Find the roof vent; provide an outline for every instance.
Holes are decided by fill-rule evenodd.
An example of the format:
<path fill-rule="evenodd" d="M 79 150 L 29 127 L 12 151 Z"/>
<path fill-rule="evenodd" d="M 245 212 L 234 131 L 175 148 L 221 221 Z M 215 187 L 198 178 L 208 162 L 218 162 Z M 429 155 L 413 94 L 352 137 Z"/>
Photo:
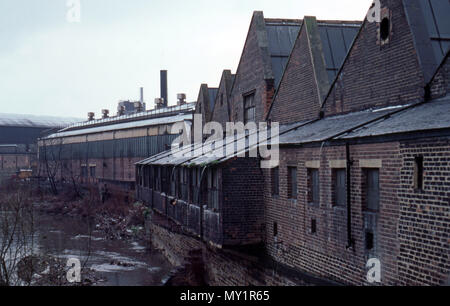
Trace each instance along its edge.
<path fill-rule="evenodd" d="M 180 94 L 177 94 L 177 98 L 178 100 L 177 105 L 182 106 L 180 105 L 185 105 L 186 103 L 186 94 L 182 93 L 178 93 Z"/>
<path fill-rule="evenodd" d="M 88 115 L 88 121 L 92 121 L 95 120 L 95 113 L 93 112 L 89 112 Z"/>
<path fill-rule="evenodd" d="M 109 117 L 109 110 L 105 109 L 103 109 L 102 112 L 103 115 L 102 118 L 105 119 Z"/>
<path fill-rule="evenodd" d="M 118 108 L 117 116 L 121 116 L 125 115 L 125 106 L 121 105 L 119 105 Z"/>
<path fill-rule="evenodd" d="M 165 106 L 164 101 L 164 99 L 162 98 L 156 98 L 155 101 L 155 108 L 158 109 L 163 108 Z"/>

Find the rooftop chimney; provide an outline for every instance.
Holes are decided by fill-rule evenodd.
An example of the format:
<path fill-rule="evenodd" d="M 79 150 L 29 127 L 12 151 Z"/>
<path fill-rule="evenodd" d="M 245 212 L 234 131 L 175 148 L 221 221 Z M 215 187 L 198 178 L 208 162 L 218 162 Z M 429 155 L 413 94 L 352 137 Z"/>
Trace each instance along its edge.
<path fill-rule="evenodd" d="M 164 107 L 167 107 L 168 105 L 168 87 L 167 74 L 167 70 L 161 70 L 160 73 L 161 91 L 161 98 L 164 99 Z"/>
<path fill-rule="evenodd" d="M 105 119 L 109 117 L 109 110 L 105 109 L 103 109 L 102 112 L 103 115 L 102 118 Z"/>
<path fill-rule="evenodd" d="M 140 89 L 140 101 L 143 106 L 144 103 L 144 89 L 142 86 Z"/>
<path fill-rule="evenodd" d="M 92 121 L 95 120 L 95 113 L 93 112 L 89 112 L 88 115 L 88 121 Z"/>
<path fill-rule="evenodd" d="M 179 93 L 177 96 L 178 102 L 177 100 L 177 105 L 180 106 L 186 104 L 186 94 L 182 93 Z"/>

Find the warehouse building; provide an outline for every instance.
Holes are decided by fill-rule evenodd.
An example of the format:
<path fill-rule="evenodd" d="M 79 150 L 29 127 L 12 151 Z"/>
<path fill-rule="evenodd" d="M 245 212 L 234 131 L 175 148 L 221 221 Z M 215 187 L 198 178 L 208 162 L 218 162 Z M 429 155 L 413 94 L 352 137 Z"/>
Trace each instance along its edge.
<path fill-rule="evenodd" d="M 44 116 L 23 115 L 15 114 L 0 114 L 0 181 L 19 175 L 23 175 L 27 177 L 37 174 L 37 139 L 46 135 L 58 129 L 63 128 L 80 120 L 75 118 L 64 118 Z"/>
<path fill-rule="evenodd" d="M 450 224 L 449 202 L 450 196 L 450 133 L 449 106 L 450 74 L 448 41 L 450 4 L 446 1 L 381 0 L 381 22 L 353 22 L 319 21 L 312 17 L 305 17 L 299 28 L 292 51 L 286 58 L 286 67 L 279 76 L 279 81 L 267 81 L 268 61 L 260 61 L 256 52 L 245 53 L 253 38 L 252 28 L 265 25 L 255 13 L 230 96 L 231 120 L 246 122 L 267 120 L 268 124 L 281 122 L 279 139 L 280 155 L 278 168 L 260 169 L 260 157 L 239 157 L 214 158 L 214 151 L 195 150 L 195 144 L 188 147 L 185 159 L 176 158 L 177 152 L 167 152 L 137 163 L 140 198 L 166 219 L 154 232 L 178 242 L 168 244 L 171 254 L 187 254 L 192 247 L 201 250 L 203 257 L 215 260 L 226 250 L 238 250 L 247 255 L 253 247 L 259 249 L 258 264 L 244 266 L 246 256 L 211 266 L 209 273 L 213 283 L 234 285 L 273 284 L 273 277 L 255 266 L 271 265 L 278 270 L 294 271 L 294 275 L 309 275 L 343 284 L 369 285 L 367 265 L 369 259 L 376 259 L 380 265 L 380 283 L 386 285 L 443 285 L 448 281 L 450 271 L 448 231 Z M 242 276 L 229 282 L 225 280 L 230 273 Z M 290 283 L 280 276 L 275 284 Z M 218 247 L 214 249 L 201 247 L 204 243 Z M 271 96 L 267 84 L 274 84 Z M 252 131 L 240 137 L 251 137 Z"/>

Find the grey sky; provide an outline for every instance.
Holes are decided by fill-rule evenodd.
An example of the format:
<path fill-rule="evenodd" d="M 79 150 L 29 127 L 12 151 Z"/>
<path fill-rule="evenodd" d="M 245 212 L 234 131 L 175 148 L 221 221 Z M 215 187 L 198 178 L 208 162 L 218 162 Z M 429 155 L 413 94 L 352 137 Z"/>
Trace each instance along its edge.
<path fill-rule="evenodd" d="M 153 107 L 153 99 L 159 95 L 159 69 L 169 70 L 169 102 L 174 105 L 177 93 L 186 92 L 189 101 L 196 100 L 200 84 L 207 83 L 212 87 L 217 87 L 223 69 L 236 71 L 253 11 L 263 10 L 265 17 L 282 18 L 302 18 L 306 15 L 316 16 L 320 19 L 335 19 L 362 20 L 373 0 L 230 0 L 224 1 L 208 0 L 81 0 L 81 23 L 68 23 L 66 19 L 67 9 L 65 0 L 0 0 L 0 94 L 1 112 L 46 115 L 86 117 L 87 111 L 94 111 L 98 117 L 101 109 L 108 108 L 115 114 L 118 101 L 124 99 L 139 99 L 139 86 L 145 87 L 145 101 Z"/>

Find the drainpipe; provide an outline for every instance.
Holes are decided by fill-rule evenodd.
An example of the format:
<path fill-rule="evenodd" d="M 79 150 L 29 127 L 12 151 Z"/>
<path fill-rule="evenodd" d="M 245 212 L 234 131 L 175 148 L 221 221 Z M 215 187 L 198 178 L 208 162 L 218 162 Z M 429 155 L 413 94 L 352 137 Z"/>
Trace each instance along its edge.
<path fill-rule="evenodd" d="M 204 175 L 205 172 L 208 167 L 209 166 L 204 166 L 201 174 L 200 179 L 199 190 L 197 198 L 197 204 L 198 202 L 200 206 L 200 237 L 203 242 L 203 225 L 204 221 L 203 220 L 204 210 L 203 203 L 199 203 L 199 199 L 200 197 L 202 188 L 201 188 Z"/>
<path fill-rule="evenodd" d="M 347 203 L 347 236 L 348 240 L 346 248 L 349 249 L 353 247 L 354 247 L 354 240 L 352 236 L 352 228 L 351 221 L 352 223 L 351 212 L 351 167 L 353 164 L 353 160 L 351 160 L 350 155 L 350 147 L 349 143 L 346 143 L 346 175 Z"/>

